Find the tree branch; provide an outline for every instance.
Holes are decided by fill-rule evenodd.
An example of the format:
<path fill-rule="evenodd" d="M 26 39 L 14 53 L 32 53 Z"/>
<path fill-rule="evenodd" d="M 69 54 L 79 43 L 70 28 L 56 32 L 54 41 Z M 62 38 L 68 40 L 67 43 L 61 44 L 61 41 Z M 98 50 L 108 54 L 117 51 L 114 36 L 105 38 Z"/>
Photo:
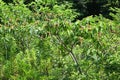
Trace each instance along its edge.
<path fill-rule="evenodd" d="M 57 38 L 62 46 L 65 48 L 70 55 L 77 67 L 80 75 L 81 73 L 82 75 L 82 71 L 77 60 L 77 59 L 74 54 L 72 50 L 74 46 L 73 47 L 74 43 L 69 51 L 69 49 L 68 49 L 59 36 L 57 36 Z"/>

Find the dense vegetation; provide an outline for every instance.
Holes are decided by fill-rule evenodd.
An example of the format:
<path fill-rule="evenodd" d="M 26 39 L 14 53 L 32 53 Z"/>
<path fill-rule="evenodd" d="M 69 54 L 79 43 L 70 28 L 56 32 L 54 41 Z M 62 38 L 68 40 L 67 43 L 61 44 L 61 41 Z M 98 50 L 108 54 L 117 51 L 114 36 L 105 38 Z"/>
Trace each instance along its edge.
<path fill-rule="evenodd" d="M 3 80 L 120 80 L 120 22 L 120 10 L 119 6 L 120 2 L 119 0 L 106 0 L 105 2 L 101 2 L 97 0 L 57 0 L 0 0 L 0 79 Z M 94 7 L 90 4 L 95 4 Z M 97 7 L 94 9 L 95 6 L 99 6 Z M 95 12 L 94 14 L 94 10 L 96 10 Z"/>

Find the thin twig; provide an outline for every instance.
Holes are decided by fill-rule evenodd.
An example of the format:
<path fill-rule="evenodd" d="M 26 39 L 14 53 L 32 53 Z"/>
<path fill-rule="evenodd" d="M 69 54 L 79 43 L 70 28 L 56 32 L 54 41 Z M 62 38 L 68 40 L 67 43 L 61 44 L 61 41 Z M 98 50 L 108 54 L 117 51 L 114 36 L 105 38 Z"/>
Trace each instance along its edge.
<path fill-rule="evenodd" d="M 77 60 L 77 59 L 74 54 L 72 50 L 73 46 L 73 44 L 71 50 L 68 49 L 59 36 L 57 36 L 57 38 L 60 42 L 70 55 L 73 60 L 75 63 L 78 69 L 80 75 L 81 73 L 82 75 L 82 71 Z"/>

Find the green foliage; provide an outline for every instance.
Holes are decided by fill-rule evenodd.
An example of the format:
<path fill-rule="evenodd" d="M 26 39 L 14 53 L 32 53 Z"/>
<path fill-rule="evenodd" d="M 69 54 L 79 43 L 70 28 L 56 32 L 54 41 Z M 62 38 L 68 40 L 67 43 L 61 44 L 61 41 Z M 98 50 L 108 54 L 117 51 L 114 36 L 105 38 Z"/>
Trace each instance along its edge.
<path fill-rule="evenodd" d="M 81 20 L 73 21 L 79 14 L 75 12 L 75 10 L 71 8 L 73 4 L 67 4 L 67 2 L 63 4 L 58 4 L 57 0 L 36 0 L 27 5 L 23 4 L 24 0 L 21 0 L 21 2 L 16 2 L 19 0 L 14 0 L 14 4 L 7 4 L 0 0 L 0 58 L 0 79 L 3 80 L 10 80 L 8 79 L 15 80 L 102 80 L 119 80 L 120 68 L 120 46 L 119 48 L 120 42 L 120 38 L 119 33 L 120 35 L 119 18 L 119 8 L 113 9 L 117 14 L 111 13 L 111 14 L 114 19 L 110 20 L 105 18 L 101 15 L 97 16 L 89 16 Z"/>
<path fill-rule="evenodd" d="M 112 8 L 109 10 L 114 11 L 109 14 L 113 17 L 113 19 L 119 23 L 119 18 L 118 17 L 120 14 L 120 9 L 118 8 Z"/>

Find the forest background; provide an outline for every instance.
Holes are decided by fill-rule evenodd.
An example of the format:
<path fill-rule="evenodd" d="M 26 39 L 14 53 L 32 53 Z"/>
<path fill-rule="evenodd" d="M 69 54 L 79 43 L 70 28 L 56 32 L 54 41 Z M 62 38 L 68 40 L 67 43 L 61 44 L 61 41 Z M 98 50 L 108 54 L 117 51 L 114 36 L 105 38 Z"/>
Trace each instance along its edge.
<path fill-rule="evenodd" d="M 3 80 L 120 80 L 120 22 L 120 0 L 0 0 L 0 79 Z"/>

